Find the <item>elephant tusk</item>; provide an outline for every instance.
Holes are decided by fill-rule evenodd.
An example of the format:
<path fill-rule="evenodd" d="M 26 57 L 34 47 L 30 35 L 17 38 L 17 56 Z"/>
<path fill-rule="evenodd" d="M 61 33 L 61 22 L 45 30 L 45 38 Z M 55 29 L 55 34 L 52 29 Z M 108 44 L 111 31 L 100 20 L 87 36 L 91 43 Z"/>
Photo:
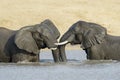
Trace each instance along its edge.
<path fill-rule="evenodd" d="M 58 48 L 49 48 L 52 50 L 56 50 Z"/>
<path fill-rule="evenodd" d="M 55 45 L 63 45 L 68 43 L 68 41 L 63 41 L 65 42 L 55 43 Z"/>

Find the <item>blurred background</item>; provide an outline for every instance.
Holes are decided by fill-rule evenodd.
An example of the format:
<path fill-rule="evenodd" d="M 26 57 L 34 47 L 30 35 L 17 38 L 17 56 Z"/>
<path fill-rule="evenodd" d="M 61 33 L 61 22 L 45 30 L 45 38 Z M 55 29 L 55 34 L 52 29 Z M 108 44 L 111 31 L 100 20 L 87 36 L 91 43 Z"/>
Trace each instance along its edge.
<path fill-rule="evenodd" d="M 92 22 L 97 23 L 107 28 L 108 29 L 108 33 L 114 35 L 120 35 L 120 13 L 120 0 L 91 0 L 93 1 L 87 0 L 1 0 L 0 3 L 0 27 L 7 27 L 7 28 L 15 30 L 20 28 L 24 26 L 30 25 L 37 24 L 41 22 L 46 19 L 51 19 L 57 27 L 61 33 L 61 35 L 65 33 L 65 32 L 71 25 L 79 20 L 89 21 Z"/>

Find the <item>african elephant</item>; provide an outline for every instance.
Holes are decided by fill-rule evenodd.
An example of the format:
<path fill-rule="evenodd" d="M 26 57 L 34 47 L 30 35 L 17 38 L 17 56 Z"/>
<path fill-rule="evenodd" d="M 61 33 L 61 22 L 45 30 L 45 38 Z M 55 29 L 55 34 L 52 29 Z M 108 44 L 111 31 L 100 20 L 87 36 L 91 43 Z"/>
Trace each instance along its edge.
<path fill-rule="evenodd" d="M 98 24 L 84 21 L 79 21 L 75 23 L 74 23 L 65 34 L 61 37 L 60 42 L 62 42 L 56 45 L 59 45 L 61 58 L 62 58 L 62 61 L 67 61 L 65 51 L 65 47 L 67 43 L 69 43 L 73 45 L 78 44 L 80 44 L 82 49 L 85 50 L 85 51 L 87 55 L 87 59 L 92 60 L 110 60 L 108 59 L 116 60 L 120 60 L 120 37 L 118 36 L 113 36 L 108 34 L 106 28 L 105 28 Z"/>
<path fill-rule="evenodd" d="M 54 44 L 57 43 L 57 39 L 59 38 L 60 34 L 58 30 L 54 24 L 48 19 L 47 19 L 45 20 L 39 24 L 34 25 L 26 26 L 18 30 L 12 30 L 1 27 L 0 28 L 0 62 L 38 62 L 39 60 L 39 55 L 40 49 L 48 48 L 52 50 L 53 57 L 55 62 L 59 62 L 58 53 L 59 55 L 59 50 L 58 50 L 56 45 Z"/>

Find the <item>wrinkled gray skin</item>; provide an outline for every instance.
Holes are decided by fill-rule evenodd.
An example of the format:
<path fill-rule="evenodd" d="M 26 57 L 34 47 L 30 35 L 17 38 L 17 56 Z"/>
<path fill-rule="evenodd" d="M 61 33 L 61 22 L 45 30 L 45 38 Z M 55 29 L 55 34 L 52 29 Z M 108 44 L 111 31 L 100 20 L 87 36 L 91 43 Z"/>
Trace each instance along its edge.
<path fill-rule="evenodd" d="M 39 24 L 28 26 L 24 27 L 19 30 L 15 31 L 0 27 L 0 62 L 38 62 L 39 60 L 39 55 L 40 49 L 43 49 L 47 47 L 48 48 L 52 50 L 53 57 L 55 62 L 59 62 L 59 60 L 58 56 L 59 50 L 54 48 L 58 48 L 57 47 L 54 43 L 57 43 L 57 39 L 59 38 L 60 34 L 58 30 L 55 26 L 51 21 L 47 19 L 48 20 L 46 20 Z"/>
<path fill-rule="evenodd" d="M 79 21 L 77 22 L 71 26 L 69 30 L 61 37 L 60 42 L 69 41 L 67 42 L 73 45 L 77 44 L 81 44 L 81 48 L 85 51 L 87 55 L 87 59 L 92 60 L 110 60 L 108 59 L 116 60 L 120 60 L 120 37 L 118 36 L 112 36 L 108 34 L 107 35 L 107 31 L 106 28 L 105 28 L 100 25 L 93 23 L 83 21 Z M 66 44 L 59 46 L 60 50 L 60 54 L 63 62 L 67 61 L 65 52 L 65 48 Z"/>

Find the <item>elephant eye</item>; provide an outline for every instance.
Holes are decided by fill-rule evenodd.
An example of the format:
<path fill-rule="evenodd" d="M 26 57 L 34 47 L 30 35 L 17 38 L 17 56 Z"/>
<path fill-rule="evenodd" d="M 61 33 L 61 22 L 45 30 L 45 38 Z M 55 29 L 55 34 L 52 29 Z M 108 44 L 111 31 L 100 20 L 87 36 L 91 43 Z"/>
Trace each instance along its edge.
<path fill-rule="evenodd" d="M 82 36 L 81 34 L 76 34 L 75 37 L 76 40 L 80 40 L 81 42 Z"/>
<path fill-rule="evenodd" d="M 39 38 L 38 39 L 42 41 L 43 41 L 43 35 L 39 34 Z"/>

